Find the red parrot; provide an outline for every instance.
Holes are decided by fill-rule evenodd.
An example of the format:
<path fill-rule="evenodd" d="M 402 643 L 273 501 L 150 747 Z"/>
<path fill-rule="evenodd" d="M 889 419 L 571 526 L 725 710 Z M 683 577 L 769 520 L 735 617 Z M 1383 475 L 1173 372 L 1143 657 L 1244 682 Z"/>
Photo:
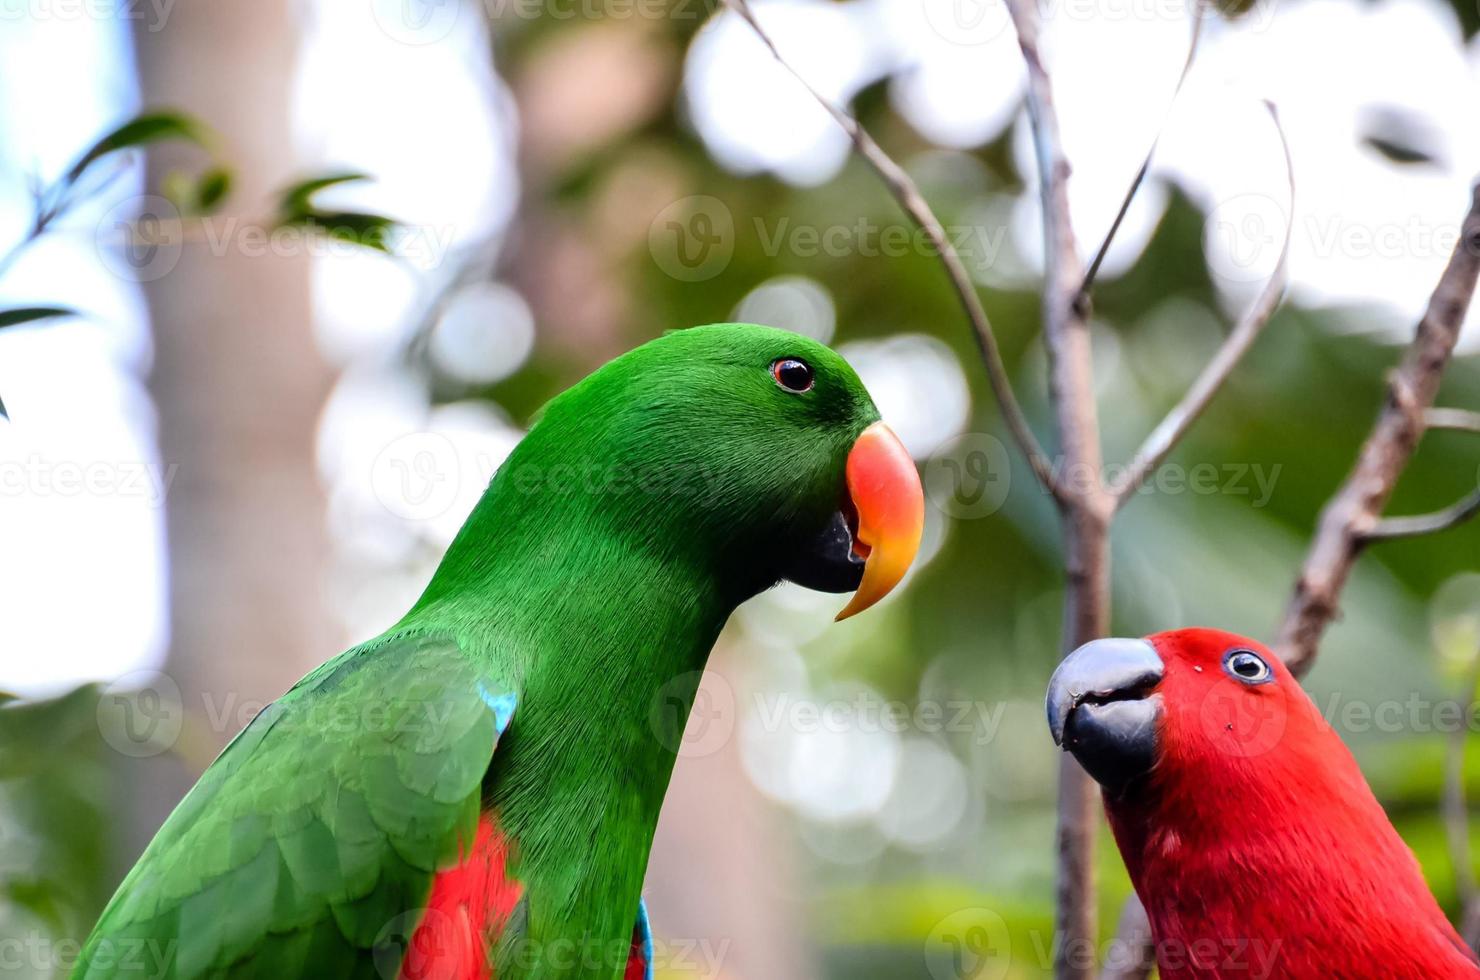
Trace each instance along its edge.
<path fill-rule="evenodd" d="M 1181 978 L 1451 978 L 1480 976 L 1480 963 L 1450 924 L 1427 887 L 1416 859 L 1392 826 L 1346 747 L 1284 665 L 1263 646 L 1239 635 L 1207 629 L 1183 629 L 1139 639 L 1102 639 L 1077 648 L 1055 671 L 1047 694 L 1051 735 L 1102 785 L 1109 822 L 1133 883 L 1150 917 L 1160 975 L 1165 980 Z"/>

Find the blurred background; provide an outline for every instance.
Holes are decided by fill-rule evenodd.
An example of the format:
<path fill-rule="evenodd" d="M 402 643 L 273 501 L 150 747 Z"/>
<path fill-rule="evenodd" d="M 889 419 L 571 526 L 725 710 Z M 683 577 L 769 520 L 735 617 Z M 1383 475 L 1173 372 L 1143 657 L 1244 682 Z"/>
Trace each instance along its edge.
<path fill-rule="evenodd" d="M 1040 710 L 1059 642 L 1062 567 L 1055 513 L 1003 436 L 967 331 L 938 262 L 832 123 L 716 0 L 0 0 L 0 306 L 62 304 L 79 316 L 0 329 L 0 686 L 18 697 L 0 708 L 0 972 L 21 977 L 61 975 L 113 887 L 194 777 L 257 710 L 321 660 L 393 623 L 413 601 L 474 500 L 542 403 L 610 357 L 674 327 L 734 319 L 773 324 L 831 342 L 855 365 L 924 472 L 930 504 L 924 549 L 908 583 L 874 613 L 833 627 L 837 598 L 782 587 L 745 605 L 724 634 L 690 724 L 648 873 L 660 976 L 771 980 L 1041 976 L 1050 964 L 1055 757 Z M 1194 19 L 1190 0 L 1049 0 L 1044 39 L 1073 165 L 1072 208 L 1084 248 L 1099 242 L 1156 132 L 1161 148 L 1101 274 L 1093 321 L 1107 459 L 1123 459 L 1185 388 L 1273 267 L 1284 221 L 1294 221 L 1289 301 L 1204 419 L 1116 527 L 1114 546 L 1115 630 L 1132 634 L 1197 623 L 1267 637 L 1276 625 L 1319 508 L 1348 470 L 1394 363 L 1454 243 L 1480 158 L 1480 11 L 1473 0 L 1295 0 L 1210 11 L 1192 75 L 1173 102 Z M 922 186 L 977 281 L 1035 428 L 1049 436 L 1036 289 L 1042 249 L 1017 43 L 999 0 L 769 0 L 754 7 L 790 62 L 822 91 L 851 105 Z M 1308 687 L 1347 739 L 1447 909 L 1459 912 L 1439 810 L 1445 750 L 1455 730 L 1438 706 L 1470 705 L 1480 632 L 1480 523 L 1441 536 L 1381 545 L 1362 560 Z M 101 135 L 143 109 L 183 110 L 213 135 L 159 144 L 124 160 L 40 240 L 12 254 L 34 220 L 35 197 Z M 393 218 L 383 250 L 273 230 L 279 192 L 309 175 L 367 173 L 318 192 L 329 207 Z M 1402 481 L 1392 513 L 1427 511 L 1462 497 L 1480 479 L 1480 439 L 1435 431 Z M 142 254 L 117 233 L 178 206 L 161 187 L 220 163 L 235 175 L 216 213 Z M 1480 316 L 1473 314 L 1440 403 L 1480 410 Z M 1107 835 L 1101 853 L 1105 929 L 1129 888 Z M 1294 214 L 1265 98 L 1278 104 L 1295 161 Z"/>

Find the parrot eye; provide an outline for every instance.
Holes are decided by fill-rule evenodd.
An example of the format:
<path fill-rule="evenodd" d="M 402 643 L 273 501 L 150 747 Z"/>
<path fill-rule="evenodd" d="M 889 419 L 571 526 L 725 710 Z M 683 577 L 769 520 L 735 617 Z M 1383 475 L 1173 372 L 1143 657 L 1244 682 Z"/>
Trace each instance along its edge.
<path fill-rule="evenodd" d="M 1235 649 L 1225 654 L 1223 663 L 1225 671 L 1238 680 L 1251 685 L 1264 683 L 1272 679 L 1273 675 L 1271 668 L 1258 654 L 1246 649 Z"/>
<path fill-rule="evenodd" d="M 806 362 L 795 358 L 780 358 L 771 364 L 771 373 L 777 384 L 789 392 L 802 393 L 812 389 L 814 382 L 814 370 Z"/>

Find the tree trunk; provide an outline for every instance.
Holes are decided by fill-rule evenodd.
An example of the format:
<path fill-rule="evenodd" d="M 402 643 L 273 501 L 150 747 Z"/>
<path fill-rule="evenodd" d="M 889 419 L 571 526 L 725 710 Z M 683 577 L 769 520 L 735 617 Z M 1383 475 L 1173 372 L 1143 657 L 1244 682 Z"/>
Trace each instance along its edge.
<path fill-rule="evenodd" d="M 236 175 L 235 188 L 208 235 L 191 237 L 171 270 L 151 266 L 142 277 L 151 314 L 156 356 L 150 385 L 158 410 L 161 457 L 179 467 L 168 501 L 171 645 L 167 671 L 182 691 L 185 725 L 177 751 L 196 771 L 264 705 L 315 664 L 340 648 L 322 587 L 328 561 L 324 498 L 316 477 L 314 429 L 332 378 L 312 339 L 308 257 L 299 244 L 294 254 L 274 254 L 246 231 L 271 211 L 270 197 L 295 171 L 289 108 L 298 38 L 290 0 L 256 0 L 252 3 L 180 0 L 162 30 L 136 32 L 137 57 L 144 105 L 178 107 L 203 121 L 221 137 L 220 153 Z M 158 793 L 141 790 L 135 832 L 147 840 L 184 786 L 178 777 Z M 170 170 L 200 168 L 199 151 L 166 145 L 148 160 L 148 186 L 155 189 Z"/>

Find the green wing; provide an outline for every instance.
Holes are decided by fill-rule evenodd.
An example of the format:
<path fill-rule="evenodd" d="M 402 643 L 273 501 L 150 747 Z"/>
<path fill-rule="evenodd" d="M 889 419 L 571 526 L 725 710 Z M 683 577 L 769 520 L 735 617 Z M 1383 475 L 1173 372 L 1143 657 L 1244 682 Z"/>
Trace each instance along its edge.
<path fill-rule="evenodd" d="M 482 780 L 514 704 L 513 694 L 482 673 L 449 639 L 410 636 L 355 648 L 321 666 L 265 710 L 230 744 L 176 809 L 114 896 L 84 947 L 74 978 L 323 977 L 395 975 L 404 938 L 412 931 L 436 870 L 456 861 L 461 843 L 473 839 L 480 810 Z"/>

